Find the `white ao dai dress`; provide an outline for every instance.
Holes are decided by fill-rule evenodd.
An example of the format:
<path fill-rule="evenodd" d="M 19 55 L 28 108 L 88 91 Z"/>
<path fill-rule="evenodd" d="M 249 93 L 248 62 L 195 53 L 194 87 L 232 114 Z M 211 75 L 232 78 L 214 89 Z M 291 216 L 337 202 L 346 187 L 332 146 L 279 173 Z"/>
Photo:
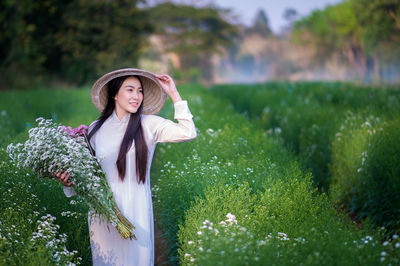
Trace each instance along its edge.
<path fill-rule="evenodd" d="M 186 101 L 181 101 L 174 104 L 175 112 L 175 118 L 179 123 L 153 115 L 142 115 L 142 126 L 149 154 L 148 159 L 145 183 L 138 184 L 136 176 L 134 143 L 127 154 L 126 174 L 123 182 L 119 179 L 116 164 L 120 145 L 130 118 L 130 113 L 120 121 L 115 112 L 109 117 L 91 139 L 91 144 L 96 152 L 96 156 L 105 172 L 116 201 L 121 211 L 131 222 L 136 227 L 135 234 L 138 240 L 123 239 L 115 227 L 105 222 L 100 223 L 99 218 L 88 218 L 93 265 L 154 265 L 154 229 L 152 200 L 150 182 L 150 169 L 155 147 L 158 142 L 181 142 L 190 140 L 196 137 L 196 130 Z M 67 197 L 74 194 L 73 187 L 63 187 Z M 93 127 L 96 121 L 89 126 L 89 132 Z"/>

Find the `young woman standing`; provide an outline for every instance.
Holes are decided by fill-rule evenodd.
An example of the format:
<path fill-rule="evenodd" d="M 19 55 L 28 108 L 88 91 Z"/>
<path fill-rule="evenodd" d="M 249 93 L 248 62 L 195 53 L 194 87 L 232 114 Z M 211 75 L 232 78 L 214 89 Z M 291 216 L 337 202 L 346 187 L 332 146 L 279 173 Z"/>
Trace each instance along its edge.
<path fill-rule="evenodd" d="M 89 215 L 89 228 L 92 253 L 93 265 L 154 265 L 154 238 L 153 215 L 150 181 L 150 169 L 154 151 L 157 143 L 162 142 L 182 142 L 196 138 L 196 130 L 186 101 L 183 101 L 171 77 L 167 75 L 158 75 L 142 70 L 129 68 L 114 71 L 106 74 L 96 81 L 92 88 L 92 101 L 96 108 L 102 113 L 99 118 L 90 125 L 88 131 L 88 138 L 97 158 L 105 172 L 117 203 L 123 215 L 128 218 L 136 228 L 135 233 L 137 240 L 123 239 L 118 232 L 115 227 Z M 166 94 L 170 97 L 174 103 L 176 123 L 158 116 L 154 115 L 160 111 L 166 100 Z M 72 183 L 68 182 L 69 174 L 60 170 L 56 176 L 64 186 L 64 191 L 67 196 L 74 195 Z"/>

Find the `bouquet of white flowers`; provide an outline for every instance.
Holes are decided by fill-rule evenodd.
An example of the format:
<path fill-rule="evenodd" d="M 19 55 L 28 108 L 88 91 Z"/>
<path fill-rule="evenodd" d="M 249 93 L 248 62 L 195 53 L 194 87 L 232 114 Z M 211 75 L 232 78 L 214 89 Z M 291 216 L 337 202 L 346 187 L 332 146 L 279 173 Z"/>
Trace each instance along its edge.
<path fill-rule="evenodd" d="M 137 239 L 133 232 L 135 228 L 127 218 L 122 215 L 117 205 L 112 192 L 105 175 L 98 162 L 91 151 L 91 148 L 87 141 L 86 135 L 87 127 L 83 125 L 76 129 L 59 125 L 50 120 L 46 120 L 43 118 L 37 118 L 38 126 L 29 130 L 29 139 L 23 144 L 8 144 L 7 151 L 9 155 L 18 167 L 29 168 L 40 177 L 49 177 L 54 176 L 61 168 L 69 172 L 75 193 L 84 198 L 89 207 L 100 217 L 104 217 L 114 226 L 115 226 L 123 238 Z"/>

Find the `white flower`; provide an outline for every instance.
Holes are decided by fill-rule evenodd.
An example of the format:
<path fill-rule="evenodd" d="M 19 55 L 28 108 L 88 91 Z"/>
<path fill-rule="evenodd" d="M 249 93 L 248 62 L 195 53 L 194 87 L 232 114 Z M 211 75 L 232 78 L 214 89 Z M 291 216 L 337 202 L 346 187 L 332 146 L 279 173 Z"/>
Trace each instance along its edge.
<path fill-rule="evenodd" d="M 231 224 L 237 224 L 237 221 L 235 215 L 234 215 L 230 213 L 229 213 L 225 216 L 227 217 L 226 222 L 230 223 Z"/>
<path fill-rule="evenodd" d="M 266 243 L 266 241 L 262 240 L 261 239 L 258 243 L 258 245 L 265 245 Z"/>
<path fill-rule="evenodd" d="M 206 130 L 206 133 L 211 136 L 213 137 L 217 136 L 218 132 L 214 131 L 214 130 L 210 128 Z"/>
<path fill-rule="evenodd" d="M 286 241 L 290 240 L 290 239 L 285 233 L 279 232 L 277 233 L 279 238 L 280 238 L 280 240 Z"/>
<path fill-rule="evenodd" d="M 111 189 L 107 183 L 105 174 L 95 157 L 91 155 L 86 143 L 83 138 L 74 138 L 63 131 L 59 129 L 59 125 L 50 120 L 46 120 L 42 118 L 37 118 L 38 127 L 34 127 L 29 130 L 29 138 L 25 143 L 16 145 L 11 144 L 6 148 L 9 155 L 18 167 L 30 168 L 41 177 L 48 177 L 55 174 L 62 168 L 68 171 L 71 176 L 75 193 L 85 199 L 89 206 L 96 206 L 94 211 L 105 216 L 107 220 L 116 225 L 122 221 L 118 217 L 114 211 L 116 204 L 114 199 L 107 196 L 111 193 Z M 62 215 L 75 215 L 75 214 L 63 212 Z"/>

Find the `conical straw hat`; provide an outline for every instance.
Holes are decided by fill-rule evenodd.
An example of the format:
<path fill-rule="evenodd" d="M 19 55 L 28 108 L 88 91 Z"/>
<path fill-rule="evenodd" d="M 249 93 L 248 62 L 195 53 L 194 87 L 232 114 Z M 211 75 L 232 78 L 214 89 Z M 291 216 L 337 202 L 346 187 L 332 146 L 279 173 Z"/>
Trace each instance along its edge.
<path fill-rule="evenodd" d="M 94 84 L 91 90 L 91 98 L 93 103 L 97 110 L 101 111 L 102 113 L 107 103 L 108 94 L 108 90 L 107 85 L 109 81 L 115 78 L 123 76 L 139 76 L 140 79 L 143 85 L 143 89 L 144 97 L 142 114 L 157 114 L 162 108 L 166 102 L 167 96 L 162 87 L 158 81 L 153 73 L 144 70 L 132 68 L 125 68 L 110 72 L 104 75 L 97 80 Z"/>

